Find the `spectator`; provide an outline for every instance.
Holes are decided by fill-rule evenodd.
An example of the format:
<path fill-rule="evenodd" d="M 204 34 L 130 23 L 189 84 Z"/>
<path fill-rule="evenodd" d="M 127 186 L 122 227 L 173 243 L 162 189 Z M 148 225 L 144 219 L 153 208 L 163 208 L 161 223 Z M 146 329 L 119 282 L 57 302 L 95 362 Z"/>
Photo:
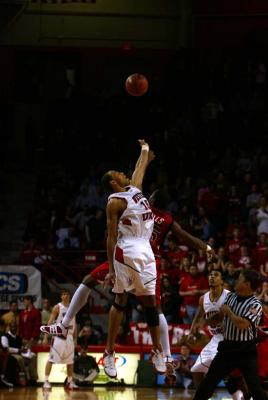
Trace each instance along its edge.
<path fill-rule="evenodd" d="M 259 203 L 259 207 L 258 207 L 256 212 L 257 230 L 257 234 L 258 236 L 263 233 L 264 233 L 268 234 L 268 207 L 266 198 L 263 195 L 260 199 Z"/>
<path fill-rule="evenodd" d="M 25 295 L 24 300 L 25 310 L 21 311 L 19 315 L 19 335 L 25 343 L 28 348 L 31 349 L 32 344 L 36 343 L 39 338 L 40 331 L 39 331 L 41 323 L 41 314 L 39 310 L 34 307 L 33 302 L 33 296 L 29 295 Z"/>
<path fill-rule="evenodd" d="M 161 280 L 161 306 L 163 313 L 165 316 L 168 323 L 175 323 L 177 319 L 179 301 L 179 297 L 176 292 L 174 288 L 171 285 L 170 281 L 168 277 L 163 276 Z"/>
<path fill-rule="evenodd" d="M 51 314 L 52 308 L 50 302 L 51 301 L 47 298 L 44 298 L 43 301 L 43 307 L 41 313 L 41 319 L 42 325 L 47 325 L 49 319 Z"/>
<path fill-rule="evenodd" d="M 97 377 L 99 373 L 99 368 L 95 359 L 91 356 L 87 355 L 87 351 L 88 349 L 86 345 L 82 345 L 80 350 L 80 354 L 74 358 L 74 371 L 73 378 L 75 382 L 78 386 L 86 386 L 92 383 Z"/>
<path fill-rule="evenodd" d="M 192 384 L 192 378 L 191 367 L 192 367 L 194 363 L 194 359 L 190 356 L 190 348 L 188 345 L 184 344 L 181 346 L 180 353 L 177 360 L 176 358 L 175 361 L 176 365 L 177 363 L 176 372 L 176 385 L 179 387 L 186 389 Z"/>
<path fill-rule="evenodd" d="M 104 233 L 106 224 L 105 219 L 105 214 L 103 210 L 96 207 L 94 215 L 89 219 L 85 226 L 85 233 L 87 244 L 87 248 L 92 249 L 103 249 L 104 247 Z"/>
<path fill-rule="evenodd" d="M 254 264 L 258 270 L 262 264 L 263 268 L 268 260 L 268 245 L 267 234 L 265 233 L 261 233 L 256 244 L 256 246 L 253 250 L 253 258 Z"/>
<path fill-rule="evenodd" d="M 251 258 L 248 253 L 248 249 L 247 246 L 243 245 L 242 245 L 240 249 L 241 254 L 238 260 L 238 268 L 243 269 L 247 269 L 251 268 L 252 264 L 252 262 Z"/>
<path fill-rule="evenodd" d="M 256 296 L 263 304 L 267 304 L 268 302 L 268 282 L 263 282 L 262 287 L 262 289 L 260 294 Z"/>
<path fill-rule="evenodd" d="M 227 257 L 231 260 L 236 264 L 240 255 L 241 240 L 240 239 L 240 232 L 239 228 L 234 228 L 232 233 L 232 237 L 226 242 L 225 249 Z"/>
<path fill-rule="evenodd" d="M 36 354 L 32 353 L 27 347 L 23 347 L 23 342 L 21 338 L 17 334 L 17 326 L 16 322 L 12 322 L 9 330 L 6 334 L 1 337 L 1 342 L 2 348 L 6 350 L 11 357 L 15 358 L 18 366 L 19 372 L 24 374 L 27 380 L 28 385 L 36 385 L 38 377 L 37 372 L 37 361 Z"/>
<path fill-rule="evenodd" d="M 10 328 L 11 323 L 15 321 L 18 325 L 19 319 L 18 305 L 16 301 L 12 301 L 9 303 L 10 309 L 7 313 L 6 313 L 2 315 L 1 320 L 2 320 L 4 324 L 4 329 L 6 333 Z"/>
<path fill-rule="evenodd" d="M 97 345 L 100 341 L 100 337 L 99 336 L 93 328 L 92 326 L 86 325 L 85 325 L 80 331 L 78 335 L 77 343 L 81 346 Z"/>
<path fill-rule="evenodd" d="M 208 284 L 207 280 L 203 274 L 198 274 L 198 270 L 196 265 L 191 265 L 189 270 L 189 274 L 184 278 L 180 286 L 179 295 L 183 297 L 183 304 L 186 309 L 186 316 L 183 317 L 183 322 L 186 324 L 191 324 L 192 321 L 197 310 L 199 301 L 199 297 L 204 294 L 207 290 Z"/>
<path fill-rule="evenodd" d="M 223 276 L 223 278 L 224 282 L 228 284 L 229 290 L 233 291 L 234 290 L 234 286 L 238 275 L 238 271 L 235 268 L 235 266 L 233 262 L 232 261 L 228 261 L 226 264 L 226 271 Z"/>
<path fill-rule="evenodd" d="M 8 352 L 4 350 L 1 344 L 1 339 L 3 334 L 4 336 L 5 332 L 5 326 L 3 321 L 1 319 L 0 321 L 0 385 L 5 387 L 12 388 L 14 387 L 13 383 L 9 382 L 9 381 L 6 375 L 7 371 L 8 362 L 9 356 Z"/>

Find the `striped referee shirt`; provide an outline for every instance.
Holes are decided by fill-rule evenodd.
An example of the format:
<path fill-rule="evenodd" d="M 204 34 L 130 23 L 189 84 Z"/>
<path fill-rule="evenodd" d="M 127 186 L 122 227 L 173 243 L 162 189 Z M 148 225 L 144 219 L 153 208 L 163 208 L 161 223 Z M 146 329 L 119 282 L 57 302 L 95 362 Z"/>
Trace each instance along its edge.
<path fill-rule="evenodd" d="M 224 321 L 224 339 L 230 341 L 238 341 L 242 342 L 254 340 L 256 335 L 256 327 L 259 325 L 262 314 L 262 304 L 255 296 L 245 297 L 240 296 L 235 293 L 229 292 L 225 300 L 225 304 L 229 306 L 233 313 L 240 317 L 245 318 L 250 321 L 251 325 L 245 329 L 240 329 L 234 325 L 231 319 L 227 316 L 225 316 Z"/>

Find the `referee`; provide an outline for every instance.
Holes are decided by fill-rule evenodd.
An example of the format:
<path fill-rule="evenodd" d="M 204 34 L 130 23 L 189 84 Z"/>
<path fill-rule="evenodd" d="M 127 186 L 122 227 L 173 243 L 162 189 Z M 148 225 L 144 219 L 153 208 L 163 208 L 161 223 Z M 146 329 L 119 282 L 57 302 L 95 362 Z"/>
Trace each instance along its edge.
<path fill-rule="evenodd" d="M 262 313 L 262 306 L 260 301 L 254 296 L 254 292 L 258 287 L 260 283 L 259 274 L 253 270 L 244 270 L 240 274 L 235 286 L 235 293 L 229 293 L 226 298 L 225 304 L 221 306 L 219 317 L 223 318 L 224 340 L 219 343 L 217 354 L 213 360 L 206 376 L 199 386 L 194 396 L 193 400 L 208 400 L 212 395 L 219 382 L 233 370 L 237 367 L 242 372 L 251 394 L 254 400 L 268 400 L 267 396 L 261 387 L 258 375 L 256 345 L 255 341 L 256 333 L 256 328 L 260 321 Z"/>

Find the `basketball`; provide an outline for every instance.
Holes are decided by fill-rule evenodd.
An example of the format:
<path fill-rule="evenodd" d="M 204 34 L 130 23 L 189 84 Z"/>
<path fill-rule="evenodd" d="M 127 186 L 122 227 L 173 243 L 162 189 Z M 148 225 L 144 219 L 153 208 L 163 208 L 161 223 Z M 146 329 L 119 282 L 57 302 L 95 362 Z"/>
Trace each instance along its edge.
<path fill-rule="evenodd" d="M 132 96 L 143 96 L 147 91 L 149 86 L 147 78 L 143 75 L 138 73 L 134 73 L 127 78 L 125 82 L 125 88 L 128 93 Z"/>

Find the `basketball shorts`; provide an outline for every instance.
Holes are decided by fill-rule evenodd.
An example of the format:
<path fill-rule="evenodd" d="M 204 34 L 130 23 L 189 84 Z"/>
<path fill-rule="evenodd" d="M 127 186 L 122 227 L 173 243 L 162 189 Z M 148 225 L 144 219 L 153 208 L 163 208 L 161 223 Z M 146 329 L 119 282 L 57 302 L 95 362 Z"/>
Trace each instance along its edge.
<path fill-rule="evenodd" d="M 71 335 L 67 335 L 66 341 L 58 337 L 54 337 L 51 347 L 48 360 L 49 362 L 57 364 L 73 364 L 74 360 L 74 343 L 73 336 Z"/>
<path fill-rule="evenodd" d="M 115 248 L 114 257 L 114 267 L 116 276 L 113 291 L 115 293 L 131 292 L 137 296 L 151 295 L 155 295 L 156 285 L 156 267 L 155 258 L 148 240 L 138 239 L 136 238 L 128 241 L 120 241 Z"/>
<path fill-rule="evenodd" d="M 197 372 L 206 374 L 214 357 L 216 356 L 219 342 L 223 340 L 223 336 L 220 334 L 219 334 L 212 336 L 212 337 L 209 343 L 203 348 L 198 357 L 195 363 L 191 368 L 191 372 Z"/>

